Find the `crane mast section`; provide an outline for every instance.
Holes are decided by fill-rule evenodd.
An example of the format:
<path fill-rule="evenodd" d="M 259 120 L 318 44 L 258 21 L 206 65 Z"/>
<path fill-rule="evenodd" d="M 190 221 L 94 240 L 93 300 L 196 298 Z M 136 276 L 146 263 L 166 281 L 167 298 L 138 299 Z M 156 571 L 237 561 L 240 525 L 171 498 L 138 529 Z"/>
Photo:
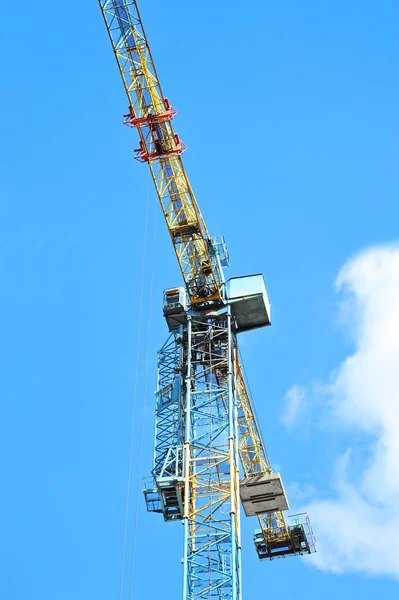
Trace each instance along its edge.
<path fill-rule="evenodd" d="M 172 128 L 172 120 L 176 112 L 163 94 L 136 2 L 127 0 L 98 0 L 102 11 L 129 103 L 129 112 L 125 116 L 125 124 L 137 128 L 139 135 L 139 147 L 136 151 L 136 157 L 139 161 L 148 163 L 187 290 L 192 304 L 208 303 L 212 301 L 222 302 L 223 273 L 197 202 L 185 171 L 181 155 L 186 148 Z"/>

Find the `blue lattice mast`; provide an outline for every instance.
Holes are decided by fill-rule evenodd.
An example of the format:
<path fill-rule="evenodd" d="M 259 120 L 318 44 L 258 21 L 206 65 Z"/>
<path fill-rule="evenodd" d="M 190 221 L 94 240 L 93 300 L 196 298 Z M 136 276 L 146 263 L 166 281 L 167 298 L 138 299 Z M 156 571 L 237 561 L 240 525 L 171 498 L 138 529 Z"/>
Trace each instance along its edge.
<path fill-rule="evenodd" d="M 233 344 L 229 307 L 215 311 L 215 315 L 188 314 L 187 333 L 187 372 L 185 392 L 186 402 L 186 427 L 184 460 L 185 476 L 185 508 L 184 512 L 185 540 L 183 598 L 239 598 L 240 566 L 240 552 L 239 523 L 237 519 L 239 497 L 238 478 L 238 456 L 235 431 L 237 422 L 233 385 Z"/>
<path fill-rule="evenodd" d="M 230 307 L 223 307 L 210 315 L 189 310 L 186 314 L 186 323 L 170 338 L 159 354 L 159 387 L 157 393 L 154 480 L 145 491 L 148 509 L 163 513 L 166 520 L 184 519 L 184 569 L 183 598 L 240 598 L 240 562 L 238 450 L 237 443 L 237 412 L 234 389 L 234 352 L 237 337 L 232 333 Z"/>

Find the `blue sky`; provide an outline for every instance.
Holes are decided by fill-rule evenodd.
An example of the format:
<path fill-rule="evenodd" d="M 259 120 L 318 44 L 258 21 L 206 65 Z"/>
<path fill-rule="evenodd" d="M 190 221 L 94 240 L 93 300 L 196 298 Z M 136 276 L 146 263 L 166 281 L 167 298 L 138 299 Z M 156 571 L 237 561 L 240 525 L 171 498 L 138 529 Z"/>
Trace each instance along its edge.
<path fill-rule="evenodd" d="M 174 126 L 189 147 L 184 163 L 211 233 L 224 233 L 231 255 L 231 275 L 264 272 L 272 302 L 272 328 L 242 335 L 241 349 L 271 462 L 281 470 L 293 511 L 308 507 L 319 543 L 317 557 L 260 563 L 252 546 L 252 520 L 244 519 L 244 598 L 277 594 L 282 599 L 396 597 L 399 576 L 398 535 L 397 405 L 399 344 L 397 158 L 398 147 L 397 2 L 307 0 L 242 4 L 235 2 L 163 2 L 158 0 L 139 4 L 165 94 L 179 111 Z M 182 534 L 180 524 L 164 524 L 158 516 L 146 513 L 137 489 L 140 422 L 144 414 L 143 476 L 151 470 L 156 351 L 167 336 L 161 308 L 163 288 L 180 283 L 178 268 L 146 169 L 132 159 L 137 135 L 121 124 L 127 104 L 97 2 L 72 1 L 67 4 L 19 2 L 17 18 L 3 21 L 1 40 L 1 217 L 2 407 L 0 454 L 2 479 L 0 549 L 0 595 L 8 600 L 110 599 L 118 597 L 130 421 L 135 375 L 141 271 L 144 256 L 144 307 L 140 341 L 130 533 L 137 515 L 134 593 L 160 595 L 166 600 L 180 597 Z M 148 189 L 147 242 L 143 244 Z M 132 532 L 128 546 L 128 562 L 132 557 Z"/>

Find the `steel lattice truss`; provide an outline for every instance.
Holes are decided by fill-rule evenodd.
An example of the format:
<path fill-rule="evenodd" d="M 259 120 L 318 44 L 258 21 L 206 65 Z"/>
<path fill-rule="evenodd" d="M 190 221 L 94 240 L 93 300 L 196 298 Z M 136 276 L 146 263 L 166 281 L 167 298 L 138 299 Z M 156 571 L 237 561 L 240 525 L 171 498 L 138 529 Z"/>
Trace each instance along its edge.
<path fill-rule="evenodd" d="M 238 410 L 239 450 L 239 455 L 245 478 L 246 477 L 273 473 L 268 458 L 253 410 L 244 377 L 242 367 L 239 360 L 238 352 L 236 352 L 235 360 L 236 368 L 236 389 Z M 258 515 L 259 522 L 265 538 L 271 541 L 279 539 L 284 539 L 289 536 L 283 513 L 280 510 L 275 512 Z"/>
<path fill-rule="evenodd" d="M 162 482 L 158 509 L 168 520 L 186 518 L 185 559 L 185 600 L 195 600 L 204 598 L 240 598 L 240 541 L 238 488 L 239 484 L 238 456 L 245 476 L 261 475 L 272 471 L 254 415 L 238 356 L 237 340 L 231 326 L 228 307 L 211 319 L 194 315 L 180 331 L 171 335 L 159 353 L 156 419 L 154 478 L 152 493 L 158 497 L 157 483 Z M 289 534 L 282 512 L 278 511 L 258 516 L 264 535 L 269 541 L 285 539 Z M 237 595 L 233 596 L 233 585 Z"/>
<path fill-rule="evenodd" d="M 228 258 L 224 243 L 210 237 L 184 168 L 181 155 L 186 148 L 172 128 L 172 120 L 176 112 L 162 92 L 136 2 L 128 0 L 98 0 L 101 8 L 128 99 L 128 112 L 125 116 L 125 124 L 136 128 L 139 134 L 139 145 L 135 158 L 148 163 L 190 301 L 185 309 L 186 319 L 177 332 L 172 333 L 158 355 L 158 375 L 154 461 L 151 481 L 145 492 L 147 509 L 163 514 L 165 520 L 184 520 L 183 600 L 242 600 L 241 583 L 240 546 L 239 460 L 245 478 L 265 478 L 272 473 L 238 356 L 236 328 L 227 296 L 223 270 Z M 287 526 L 282 512 L 275 510 L 266 514 L 257 514 L 261 528 L 253 537 L 260 558 L 309 552 L 313 536 L 309 521 L 296 523 Z"/>
<path fill-rule="evenodd" d="M 153 473 L 155 477 L 182 477 L 181 465 L 182 461 L 181 451 L 182 447 L 182 437 L 184 433 L 182 417 L 183 412 L 181 388 L 182 382 L 182 367 L 183 363 L 182 352 L 182 347 L 178 334 L 172 334 L 164 345 L 158 355 L 158 381 L 156 397 L 156 427 L 154 468 Z"/>
<path fill-rule="evenodd" d="M 185 532 L 186 540 L 185 555 L 186 571 L 184 580 L 185 592 L 184 597 L 190 600 L 203 600 L 211 598 L 226 599 L 240 597 L 240 564 L 238 451 L 236 441 L 237 413 L 234 399 L 233 354 L 233 340 L 228 309 L 212 319 L 204 319 L 197 315 L 189 319 L 187 330 L 187 374 L 185 392 L 186 423 L 185 452 Z"/>
<path fill-rule="evenodd" d="M 137 151 L 137 159 L 148 162 L 164 215 L 185 283 L 190 295 L 196 301 L 220 299 L 220 286 L 223 280 L 221 271 L 212 254 L 208 232 L 182 163 L 181 154 L 185 148 L 172 126 L 172 119 L 176 111 L 170 105 L 168 100 L 164 98 L 141 21 L 136 2 L 124 0 L 99 1 L 129 101 L 129 112 L 126 116 L 126 124 L 137 128 L 140 138 L 140 145 Z"/>

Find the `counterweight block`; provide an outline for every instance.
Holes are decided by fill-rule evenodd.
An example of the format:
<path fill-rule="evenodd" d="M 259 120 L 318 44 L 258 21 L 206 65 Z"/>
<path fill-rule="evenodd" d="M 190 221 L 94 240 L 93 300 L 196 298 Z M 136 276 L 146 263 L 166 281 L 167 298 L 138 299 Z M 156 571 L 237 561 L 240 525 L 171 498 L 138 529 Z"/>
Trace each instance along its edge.
<path fill-rule="evenodd" d="M 240 495 L 242 503 L 246 516 L 254 516 L 259 514 L 263 514 L 271 512 L 288 510 L 289 506 L 279 472 L 246 478 L 240 482 Z"/>

